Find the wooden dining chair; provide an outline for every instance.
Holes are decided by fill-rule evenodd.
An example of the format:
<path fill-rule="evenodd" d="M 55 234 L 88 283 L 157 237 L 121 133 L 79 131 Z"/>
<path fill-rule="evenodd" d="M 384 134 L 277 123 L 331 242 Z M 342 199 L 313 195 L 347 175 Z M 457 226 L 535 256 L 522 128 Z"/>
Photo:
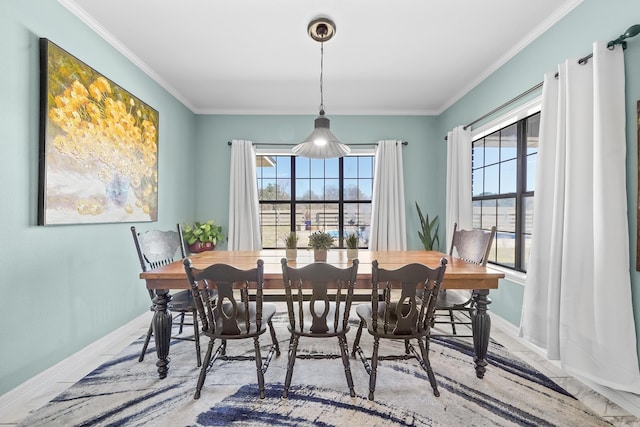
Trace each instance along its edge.
<path fill-rule="evenodd" d="M 178 222 L 176 230 L 150 230 L 139 233 L 133 225 L 131 231 L 141 267 L 144 272 L 170 264 L 179 255 L 181 259 L 185 258 L 185 250 L 181 227 Z M 172 293 L 172 298 L 167 308 L 179 318 L 179 327 L 178 336 L 174 336 L 175 339 L 187 339 L 195 341 L 197 366 L 201 367 L 201 356 L 199 330 L 196 313 L 196 308 L 190 289 Z M 142 363 L 153 333 L 153 326 L 151 322 L 138 360 Z M 193 325 L 194 331 L 193 338 L 179 336 L 183 331 L 183 325 Z M 155 295 L 152 289 L 147 289 L 152 303 L 150 310 L 155 311 L 154 299 Z M 192 321 L 185 323 L 185 316 L 191 316 Z"/>
<path fill-rule="evenodd" d="M 284 257 L 281 261 L 289 322 L 288 329 L 290 337 L 287 372 L 282 397 L 287 399 L 296 359 L 324 359 L 341 357 L 346 378 L 351 397 L 355 397 L 354 385 L 350 369 L 349 354 L 346 335 L 349 331 L 349 316 L 359 261 L 354 259 L 351 266 L 346 268 L 339 268 L 323 262 L 318 262 L 299 268 L 290 267 Z M 298 354 L 300 338 L 309 339 L 318 339 L 337 338 L 341 355 L 322 353 Z M 311 287 L 311 296 L 303 291 Z M 327 291 L 331 289 L 332 295 Z"/>
<path fill-rule="evenodd" d="M 431 335 L 445 336 L 472 337 L 471 319 L 475 307 L 473 291 L 455 290 L 447 290 L 443 289 L 438 295 L 436 303 L 436 317 L 434 323 L 438 325 L 448 325 L 452 333 L 436 331 Z M 482 266 L 486 266 L 496 232 L 495 225 L 489 230 L 477 229 L 467 230 L 459 229 L 455 222 L 449 255 Z"/>
<path fill-rule="evenodd" d="M 257 374 L 259 395 L 262 400 L 265 396 L 264 376 L 274 353 L 280 356 L 280 349 L 272 322 L 272 318 L 276 312 L 276 305 L 263 302 L 263 279 L 264 263 L 262 259 L 257 260 L 257 268 L 242 270 L 227 264 L 214 264 L 202 269 L 193 268 L 190 258 L 183 261 L 186 274 L 189 281 L 202 328 L 202 334 L 210 338 L 193 399 L 199 399 L 208 370 L 217 359 L 237 361 L 255 360 Z M 226 354 L 228 341 L 252 339 L 254 346 L 254 356 L 230 356 Z M 262 358 L 259 338 L 269 326 L 272 344 L 266 357 Z M 218 291 L 216 301 L 211 301 L 211 289 Z M 220 344 L 213 354 L 216 339 L 220 340 Z"/>
<path fill-rule="evenodd" d="M 439 267 L 431 268 L 423 264 L 413 263 L 394 270 L 389 270 L 379 267 L 377 259 L 372 262 L 372 280 L 371 303 L 357 305 L 356 312 L 360 320 L 353 347 L 352 356 L 358 354 L 369 376 L 369 400 L 374 400 L 378 365 L 378 361 L 415 358 L 426 373 L 436 398 L 440 395 L 429 358 L 430 335 L 435 308 L 435 304 L 446 269 L 447 259 L 442 257 Z M 392 354 L 383 347 L 384 356 L 379 354 L 381 340 L 404 340 L 404 355 Z M 360 344 L 362 332 L 365 327 L 374 340 L 371 358 L 366 358 Z M 416 340 L 420 350 L 418 354 L 410 340 Z M 421 293 L 422 297 L 418 298 L 418 291 L 424 288 Z"/>

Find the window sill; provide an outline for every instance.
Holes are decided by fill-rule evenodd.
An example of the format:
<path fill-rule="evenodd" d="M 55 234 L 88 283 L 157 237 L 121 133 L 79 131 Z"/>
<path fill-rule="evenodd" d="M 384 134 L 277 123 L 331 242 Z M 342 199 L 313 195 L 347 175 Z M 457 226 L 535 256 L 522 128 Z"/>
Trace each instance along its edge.
<path fill-rule="evenodd" d="M 505 274 L 505 279 L 517 284 L 524 286 L 526 282 L 526 273 L 516 271 L 496 265 L 489 263 L 488 262 L 487 267 L 488 268 L 495 270 Z"/>

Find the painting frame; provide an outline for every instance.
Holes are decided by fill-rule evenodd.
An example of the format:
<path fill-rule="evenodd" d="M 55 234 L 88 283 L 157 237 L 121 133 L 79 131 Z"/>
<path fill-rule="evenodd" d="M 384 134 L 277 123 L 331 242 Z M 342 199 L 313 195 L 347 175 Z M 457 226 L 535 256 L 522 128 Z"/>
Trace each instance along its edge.
<path fill-rule="evenodd" d="M 132 222 L 156 222 L 158 213 L 158 146 L 159 112 L 102 74 L 46 38 L 40 38 L 40 100 L 39 139 L 38 226 Z"/>

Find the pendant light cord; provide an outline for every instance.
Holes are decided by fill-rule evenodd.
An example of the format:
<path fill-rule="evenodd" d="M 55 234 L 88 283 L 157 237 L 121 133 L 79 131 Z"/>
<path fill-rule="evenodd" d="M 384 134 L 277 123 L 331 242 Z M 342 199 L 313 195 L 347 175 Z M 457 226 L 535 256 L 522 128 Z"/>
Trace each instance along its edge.
<path fill-rule="evenodd" d="M 320 93 L 321 97 L 320 110 L 320 115 L 324 115 L 324 111 L 323 90 L 323 42 L 321 42 L 321 61 L 320 82 Z"/>

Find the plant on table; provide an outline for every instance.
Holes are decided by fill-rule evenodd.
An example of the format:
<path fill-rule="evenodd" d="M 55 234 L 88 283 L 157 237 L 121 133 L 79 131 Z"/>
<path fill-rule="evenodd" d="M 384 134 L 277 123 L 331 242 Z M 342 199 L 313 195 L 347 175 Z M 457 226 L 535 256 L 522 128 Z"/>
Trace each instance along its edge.
<path fill-rule="evenodd" d="M 326 261 L 327 251 L 329 249 L 334 245 L 334 238 L 330 234 L 323 231 L 317 231 L 310 234 L 309 239 L 309 247 L 314 249 L 314 257 L 315 261 Z"/>
<path fill-rule="evenodd" d="M 209 220 L 204 222 L 197 221 L 193 224 L 183 224 L 183 237 L 188 245 L 191 252 L 200 252 L 208 250 L 213 250 L 218 242 L 226 239 L 222 231 L 222 226 L 216 225 L 214 220 Z"/>
<path fill-rule="evenodd" d="M 284 236 L 283 240 L 285 245 L 286 251 L 286 258 L 289 260 L 295 260 L 297 256 L 297 245 L 299 238 L 295 232 L 290 232 L 289 234 Z"/>
<path fill-rule="evenodd" d="M 345 241 L 347 249 L 347 257 L 348 259 L 352 259 L 357 258 L 358 251 L 358 247 L 359 239 L 356 233 L 352 233 L 347 236 L 347 237 Z"/>

